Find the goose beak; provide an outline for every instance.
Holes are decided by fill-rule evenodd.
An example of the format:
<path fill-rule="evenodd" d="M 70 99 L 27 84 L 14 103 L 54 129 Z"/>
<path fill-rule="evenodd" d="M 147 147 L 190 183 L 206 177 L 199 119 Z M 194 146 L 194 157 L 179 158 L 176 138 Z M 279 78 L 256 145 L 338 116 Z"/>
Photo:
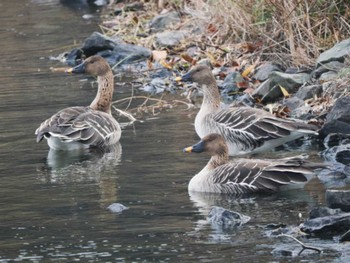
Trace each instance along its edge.
<path fill-rule="evenodd" d="M 67 73 L 84 73 L 85 71 L 85 64 L 84 62 L 72 68 L 67 69 L 66 72 Z"/>
<path fill-rule="evenodd" d="M 183 152 L 187 153 L 191 153 L 193 148 L 192 147 L 192 146 L 188 147 L 187 147 L 183 149 Z"/>
<path fill-rule="evenodd" d="M 196 144 L 189 147 L 184 148 L 183 151 L 183 152 L 190 153 L 192 152 L 197 153 L 202 153 L 204 150 L 205 143 L 202 140 L 200 141 Z"/>

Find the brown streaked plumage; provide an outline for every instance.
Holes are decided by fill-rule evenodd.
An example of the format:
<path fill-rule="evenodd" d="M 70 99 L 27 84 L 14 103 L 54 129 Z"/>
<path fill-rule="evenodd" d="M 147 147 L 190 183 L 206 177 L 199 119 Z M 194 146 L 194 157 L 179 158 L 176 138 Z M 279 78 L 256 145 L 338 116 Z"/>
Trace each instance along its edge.
<path fill-rule="evenodd" d="M 99 56 L 92 56 L 79 65 L 66 71 L 73 73 L 86 73 L 97 77 L 98 86 L 98 90 L 95 98 L 89 106 L 80 106 L 65 108 L 44 121 L 35 132 L 37 136 L 37 142 L 39 142 L 44 138 L 48 139 L 48 144 L 52 149 L 59 150 L 71 150 L 92 147 L 106 148 L 118 142 L 121 135 L 121 131 L 119 123 L 115 120 L 111 114 L 111 105 L 114 88 L 114 78 L 112 70 L 106 60 Z"/>
<path fill-rule="evenodd" d="M 298 156 L 289 158 L 273 160 L 259 159 L 234 159 L 229 162 L 228 149 L 227 144 L 222 136 L 218 134 L 210 134 L 205 136 L 195 145 L 185 148 L 183 152 L 197 152 L 195 153 L 208 152 L 212 157 L 204 168 L 190 180 L 188 187 L 189 191 L 214 193 L 229 194 L 246 194 L 260 192 L 272 192 L 276 191 L 282 186 L 297 183 L 305 183 L 312 174 L 314 169 L 325 167 L 323 164 L 315 164 L 306 161 L 304 156 Z"/>
<path fill-rule="evenodd" d="M 232 156 L 260 152 L 271 149 L 275 147 L 309 134 L 317 135 L 317 127 L 299 120 L 293 119 L 285 119 L 279 118 L 261 109 L 257 109 L 248 107 L 232 107 L 225 109 L 220 109 L 220 95 L 216 81 L 209 67 L 205 65 L 197 65 L 181 78 L 185 81 L 192 81 L 198 83 L 203 92 L 203 101 L 200 110 L 195 119 L 195 129 L 199 137 L 201 138 L 210 133 L 217 133 L 222 135 L 228 145 L 229 153 Z"/>

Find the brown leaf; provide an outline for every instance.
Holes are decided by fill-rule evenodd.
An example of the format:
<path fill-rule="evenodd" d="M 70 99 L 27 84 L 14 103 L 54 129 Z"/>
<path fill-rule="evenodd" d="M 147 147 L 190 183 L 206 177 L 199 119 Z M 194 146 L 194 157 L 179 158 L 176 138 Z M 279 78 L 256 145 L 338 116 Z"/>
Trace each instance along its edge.
<path fill-rule="evenodd" d="M 179 56 L 181 56 L 181 58 L 188 62 L 192 65 L 195 65 L 197 61 L 189 55 L 187 53 L 183 53 Z"/>

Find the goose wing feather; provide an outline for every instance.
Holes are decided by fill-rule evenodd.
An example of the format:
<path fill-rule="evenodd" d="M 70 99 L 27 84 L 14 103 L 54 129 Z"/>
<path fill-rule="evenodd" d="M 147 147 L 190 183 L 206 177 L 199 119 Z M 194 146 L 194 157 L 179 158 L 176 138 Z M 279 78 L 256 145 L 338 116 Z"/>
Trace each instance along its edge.
<path fill-rule="evenodd" d="M 304 174 L 311 174 L 312 170 L 304 167 L 298 162 L 287 163 L 290 161 L 280 161 L 276 163 L 263 160 L 240 159 L 228 163 L 215 168 L 212 172 L 213 183 L 219 186 L 227 193 L 250 193 L 258 191 L 276 191 L 279 186 L 297 182 L 306 182 L 307 180 Z"/>
<path fill-rule="evenodd" d="M 70 107 L 60 111 L 42 123 L 35 133 L 37 136 L 37 141 L 40 141 L 45 135 L 59 137 L 60 139 L 68 142 L 75 141 L 85 144 L 97 146 L 108 143 L 108 141 L 113 137 L 116 132 L 120 132 L 120 127 L 113 117 L 106 113 L 99 111 L 92 110 L 90 107 Z"/>
<path fill-rule="evenodd" d="M 277 118 L 271 114 L 258 109 L 246 107 L 233 107 L 229 109 L 222 110 L 209 116 L 207 121 L 212 120 L 212 125 L 217 127 L 218 130 L 224 135 L 226 140 L 234 141 L 238 141 L 243 144 L 251 144 L 257 147 L 261 146 L 266 140 L 282 138 L 291 134 L 291 132 L 298 129 L 297 123 L 293 120 Z"/>

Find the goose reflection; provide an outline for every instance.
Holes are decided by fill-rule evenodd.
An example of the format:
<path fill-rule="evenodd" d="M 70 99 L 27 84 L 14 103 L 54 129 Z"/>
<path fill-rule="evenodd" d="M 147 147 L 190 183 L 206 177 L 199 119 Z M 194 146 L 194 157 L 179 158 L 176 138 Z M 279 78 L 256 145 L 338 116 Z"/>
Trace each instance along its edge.
<path fill-rule="evenodd" d="M 47 157 L 46 162 L 40 169 L 40 176 L 39 180 L 46 184 L 68 185 L 73 187 L 85 184 L 98 185 L 100 197 L 100 205 L 104 208 L 117 201 L 117 191 L 118 187 L 117 183 L 118 171 L 118 167 L 121 161 L 122 151 L 122 147 L 119 142 L 108 149 L 103 151 L 96 149 L 86 149 L 79 151 L 60 151 L 50 150 Z"/>

